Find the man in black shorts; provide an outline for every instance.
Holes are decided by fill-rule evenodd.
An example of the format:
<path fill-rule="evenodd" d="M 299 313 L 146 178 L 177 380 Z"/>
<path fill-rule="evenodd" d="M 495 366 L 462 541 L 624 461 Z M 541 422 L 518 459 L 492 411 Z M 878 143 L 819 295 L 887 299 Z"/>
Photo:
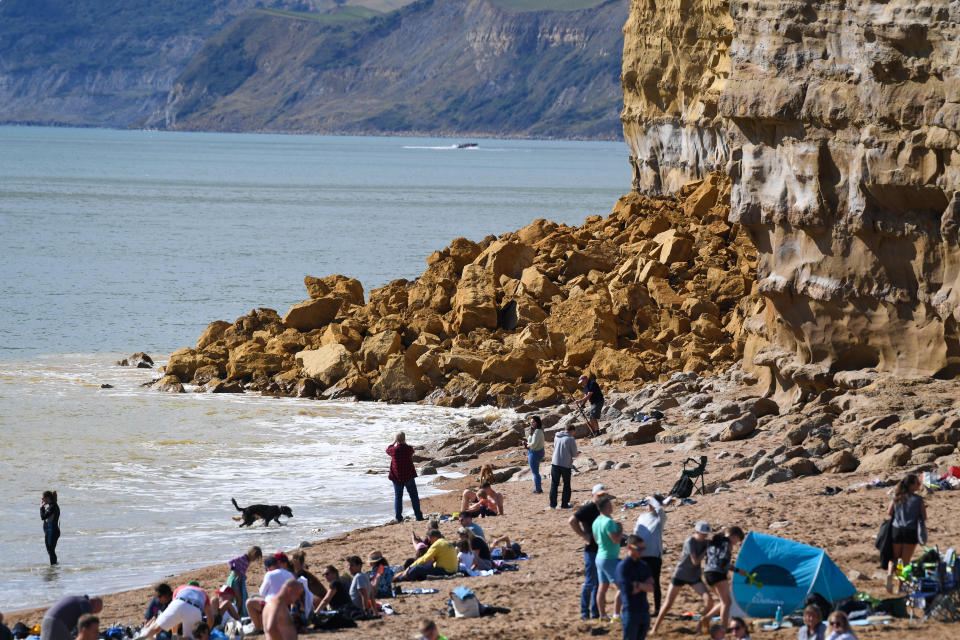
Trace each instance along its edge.
<path fill-rule="evenodd" d="M 694 532 L 684 543 L 681 558 L 676 567 L 664 602 L 651 630 L 650 635 L 655 635 L 662 620 L 670 609 L 677 597 L 681 588 L 688 586 L 702 596 L 704 604 L 703 618 L 713 607 L 713 599 L 701 579 L 701 572 L 700 565 L 709 544 L 708 537 L 711 532 L 710 524 L 705 521 L 697 521 Z"/>
<path fill-rule="evenodd" d="M 579 383 L 584 391 L 583 397 L 576 401 L 582 408 L 588 401 L 591 407 L 588 413 L 588 421 L 592 432 L 599 433 L 599 419 L 604 403 L 604 398 L 594 375 L 582 374 L 579 379 Z"/>

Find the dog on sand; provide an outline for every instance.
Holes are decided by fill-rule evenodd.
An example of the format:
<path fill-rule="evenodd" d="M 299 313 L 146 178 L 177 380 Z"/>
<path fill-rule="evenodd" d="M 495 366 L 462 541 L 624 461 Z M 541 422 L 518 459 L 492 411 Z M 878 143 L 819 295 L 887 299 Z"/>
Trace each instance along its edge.
<path fill-rule="evenodd" d="M 264 520 L 265 526 L 269 526 L 270 521 L 275 521 L 279 525 L 281 524 L 279 518 L 281 515 L 289 518 L 293 517 L 292 511 L 288 506 L 282 505 L 276 505 L 256 504 L 245 507 L 240 507 L 234 498 L 230 498 L 236 509 L 241 512 L 241 516 L 232 518 L 235 521 L 242 521 L 239 527 L 249 526 L 258 520 Z"/>
<path fill-rule="evenodd" d="M 493 484 L 494 480 L 493 469 L 491 464 L 486 464 L 481 467 L 481 470 L 478 479 L 481 486 L 487 483 Z"/>

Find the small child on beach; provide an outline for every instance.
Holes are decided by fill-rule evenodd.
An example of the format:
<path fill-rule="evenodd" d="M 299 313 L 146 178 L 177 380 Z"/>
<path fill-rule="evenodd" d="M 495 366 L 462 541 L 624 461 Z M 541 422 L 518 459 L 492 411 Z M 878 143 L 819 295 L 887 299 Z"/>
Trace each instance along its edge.
<path fill-rule="evenodd" d="M 471 548 L 469 540 L 464 540 L 462 539 L 457 542 L 458 554 L 459 570 L 469 574 L 472 572 L 474 563 L 475 555 Z"/>
<path fill-rule="evenodd" d="M 235 598 L 236 608 L 241 618 L 246 615 L 245 604 L 248 597 L 246 583 L 246 573 L 251 562 L 257 561 L 262 558 L 262 551 L 259 546 L 252 546 L 246 553 L 230 560 L 227 564 L 231 571 L 227 580 L 226 585 L 232 588 Z"/>

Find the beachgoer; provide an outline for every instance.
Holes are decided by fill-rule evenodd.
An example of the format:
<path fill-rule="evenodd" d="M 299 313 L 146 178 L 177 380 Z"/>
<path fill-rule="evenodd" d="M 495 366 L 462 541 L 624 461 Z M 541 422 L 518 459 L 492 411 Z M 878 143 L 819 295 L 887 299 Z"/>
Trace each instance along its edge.
<path fill-rule="evenodd" d="M 395 518 L 397 522 L 402 522 L 403 499 L 403 492 L 405 488 L 409 496 L 416 520 L 420 521 L 424 519 L 421 512 L 416 480 L 417 474 L 412 461 L 413 448 L 406 443 L 404 431 L 396 434 L 394 442 L 386 449 L 386 453 L 391 457 L 391 462 L 388 477 L 394 485 L 394 498 Z"/>
<path fill-rule="evenodd" d="M 58 558 L 56 552 L 56 547 L 61 534 L 59 525 L 60 509 L 57 500 L 57 491 L 46 490 L 42 493 L 41 506 L 41 518 L 43 525 L 45 540 L 45 544 L 49 559 L 50 565 L 54 565 L 58 564 Z"/>
<path fill-rule="evenodd" d="M 818 606 L 811 604 L 805 607 L 803 614 L 804 624 L 798 629 L 798 640 L 825 640 L 826 632 L 826 626 L 823 622 L 822 612 Z"/>
<path fill-rule="evenodd" d="M 621 619 L 623 640 L 644 640 L 650 625 L 650 615 L 646 593 L 652 593 L 654 589 L 653 578 L 648 565 L 643 559 L 644 545 L 643 540 L 633 533 L 626 538 L 627 555 L 617 565 L 615 572 L 616 583 L 622 600 Z"/>
<path fill-rule="evenodd" d="M 570 502 L 572 490 L 571 483 L 571 476 L 574 458 L 579 454 L 574 436 L 576 428 L 574 424 L 570 422 L 567 426 L 565 431 L 558 432 L 555 437 L 551 469 L 551 485 L 549 495 L 549 507 L 554 510 L 557 506 L 557 495 L 560 482 L 563 481 L 563 487 L 560 508 L 565 509 L 573 508 Z"/>
<path fill-rule="evenodd" d="M 273 555 L 264 558 L 264 565 L 266 572 L 263 577 L 257 596 L 250 597 L 246 603 L 247 611 L 255 630 L 262 630 L 262 613 L 265 605 L 275 598 L 287 581 L 296 579 L 292 572 L 289 560 L 285 553 L 279 552 Z"/>
<path fill-rule="evenodd" d="M 227 563 L 230 571 L 226 584 L 232 588 L 236 596 L 236 604 L 237 610 L 241 617 L 246 615 L 246 609 L 245 604 L 248 597 L 246 581 L 246 573 L 251 562 L 257 561 L 262 558 L 262 549 L 258 546 L 251 546 L 245 554 L 232 559 Z"/>
<path fill-rule="evenodd" d="M 483 529 L 473 521 L 473 515 L 461 513 L 459 516 L 459 520 L 460 526 L 470 529 L 474 535 L 485 540 L 485 535 Z"/>
<path fill-rule="evenodd" d="M 895 490 L 894 496 L 887 509 L 887 517 L 893 519 L 891 532 L 893 551 L 888 567 L 887 590 L 892 593 L 895 562 L 901 561 L 905 564 L 909 564 L 917 546 L 923 542 L 919 539 L 918 530 L 921 521 L 926 522 L 926 508 L 923 498 L 915 492 L 922 486 L 919 477 L 914 474 L 910 474 L 900 480 Z"/>
<path fill-rule="evenodd" d="M 622 534 L 620 525 L 611 518 L 613 511 L 613 497 L 608 495 L 600 499 L 597 503 L 600 514 L 594 521 L 592 525 L 593 538 L 598 542 L 598 550 L 596 560 L 598 580 L 597 605 L 601 620 L 606 619 L 606 596 L 609 586 L 616 584 L 616 570 L 619 560 L 619 551 Z M 618 588 L 615 600 L 614 610 L 616 615 L 620 614 L 622 603 L 621 595 Z"/>
<path fill-rule="evenodd" d="M 603 484 L 596 484 L 592 490 L 592 499 L 584 504 L 569 518 L 568 522 L 577 535 L 585 540 L 584 553 L 584 582 L 581 592 L 581 619 L 599 618 L 599 612 L 597 608 L 596 594 L 598 589 L 596 559 L 598 547 L 592 532 L 592 524 L 600 514 L 597 502 L 608 495 L 606 488 Z"/>
<path fill-rule="evenodd" d="M 263 629 L 267 640 L 297 640 L 297 629 L 289 609 L 304 598 L 304 585 L 296 579 L 291 579 L 283 584 L 278 594 L 263 608 Z"/>
<path fill-rule="evenodd" d="M 575 401 L 582 407 L 588 402 L 592 405 L 588 415 L 588 420 L 591 428 L 594 433 L 599 432 L 599 425 L 598 421 L 604 404 L 604 398 L 602 393 L 596 380 L 596 376 L 592 372 L 590 375 L 584 374 L 580 376 L 579 383 L 584 391 L 583 397 Z"/>
<path fill-rule="evenodd" d="M 701 579 L 700 564 L 706 551 L 708 544 L 707 538 L 711 531 L 709 523 L 705 521 L 699 521 L 695 524 L 694 533 L 684 543 L 680 560 L 675 568 L 667 594 L 666 600 L 663 604 L 651 630 L 651 634 L 655 635 L 663 619 L 674 603 L 682 587 L 688 586 L 702 596 L 704 607 L 701 619 L 713 608 L 713 601 L 709 591 Z"/>
<path fill-rule="evenodd" d="M 474 570 L 475 553 L 471 550 L 469 536 L 468 534 L 467 539 L 461 538 L 457 543 L 458 555 L 457 553 L 459 570 L 463 572 L 468 573 Z"/>
<path fill-rule="evenodd" d="M 726 629 L 732 636 L 734 638 L 738 640 L 751 640 L 749 636 L 747 624 L 743 618 L 739 617 L 731 617 Z"/>
<path fill-rule="evenodd" d="M 391 583 L 395 574 L 395 570 L 390 565 L 386 558 L 378 551 L 374 551 L 367 557 L 371 565 L 371 570 L 368 574 L 376 597 L 384 598 L 393 596 Z"/>
<path fill-rule="evenodd" d="M 328 587 L 326 595 L 321 599 L 314 611 L 319 611 L 323 609 L 339 610 L 351 603 L 350 594 L 350 583 L 340 577 L 337 569 L 333 565 L 328 565 L 323 572 L 323 576 L 328 582 Z"/>
<path fill-rule="evenodd" d="M 469 489 L 465 490 L 462 495 L 460 513 L 477 511 L 481 503 L 487 510 L 489 515 L 503 515 L 504 511 L 504 499 L 503 494 L 494 490 L 489 482 L 485 482 L 476 491 Z M 482 502 L 480 497 L 484 497 L 488 500 Z M 472 517 L 478 514 L 473 513 Z M 482 492 L 485 496 L 480 496 Z"/>
<path fill-rule="evenodd" d="M 483 517 L 500 515 L 498 504 L 487 488 L 481 488 L 477 494 L 476 501 L 466 506 L 460 513 L 474 517 L 478 516 Z"/>
<path fill-rule="evenodd" d="M 742 543 L 745 536 L 743 531 L 739 527 L 734 526 L 727 528 L 727 535 L 716 533 L 710 541 L 704 557 L 703 572 L 703 580 L 719 600 L 705 617 L 706 621 L 719 612 L 721 619 L 721 626 L 724 630 L 728 622 L 731 602 L 730 585 L 728 574 L 730 570 L 744 576 L 749 575 L 745 571 L 735 568 L 732 561 L 732 554 L 735 547 Z"/>
<path fill-rule="evenodd" d="M 447 640 L 447 638 L 440 633 L 436 624 L 433 620 L 423 619 L 420 625 L 420 634 L 423 640 Z"/>
<path fill-rule="evenodd" d="M 12 632 L 4 623 L 4 617 L 1 611 L 0 614 L 0 640 L 13 640 Z"/>
<path fill-rule="evenodd" d="M 102 601 L 99 597 L 77 596 L 69 596 L 60 600 L 46 611 L 41 623 L 41 640 L 71 640 L 80 617 L 86 614 L 98 614 L 102 609 Z"/>
<path fill-rule="evenodd" d="M 709 637 L 713 640 L 723 640 L 725 636 L 724 635 L 724 627 L 720 624 L 716 623 L 710 625 L 709 632 Z"/>
<path fill-rule="evenodd" d="M 430 547 L 424 555 L 414 561 L 411 566 L 395 577 L 394 582 L 405 580 L 421 580 L 427 576 L 434 575 L 444 576 L 456 573 L 458 569 L 457 553 L 456 548 L 443 538 L 440 531 L 435 529 L 429 533 Z M 432 561 L 433 565 L 429 565 Z"/>
<path fill-rule="evenodd" d="M 86 614 L 81 616 L 77 623 L 78 633 L 75 640 L 98 640 L 99 636 L 99 626 L 100 620 L 95 614 Z"/>
<path fill-rule="evenodd" d="M 216 627 L 221 627 L 232 621 L 240 621 L 241 617 L 235 605 L 236 595 L 232 587 L 228 585 L 224 584 L 215 593 L 215 599 L 213 603 L 214 611 L 214 618 L 209 622 Z"/>
<path fill-rule="evenodd" d="M 144 618 L 146 625 L 154 621 L 166 608 L 172 600 L 173 591 L 167 583 L 159 583 L 154 588 L 155 595 L 148 605 Z"/>
<path fill-rule="evenodd" d="M 543 493 L 542 488 L 540 472 L 540 466 L 545 454 L 544 435 L 542 427 L 542 422 L 540 416 L 530 416 L 528 420 L 529 424 L 529 431 L 527 439 L 524 443 L 527 454 L 529 467 L 531 471 L 534 483 L 534 488 L 533 493 L 538 494 Z"/>
<path fill-rule="evenodd" d="M 369 577 L 362 569 L 363 565 L 362 559 L 358 556 L 354 555 L 347 558 L 348 568 L 348 575 L 351 582 L 349 589 L 349 593 L 351 600 L 356 607 L 363 611 L 370 611 L 373 609 L 374 593 Z"/>
<path fill-rule="evenodd" d="M 470 551 L 474 553 L 474 569 L 478 571 L 493 569 L 491 550 L 486 541 L 481 537 L 474 534 L 473 530 L 466 527 L 460 527 L 458 530 L 458 536 L 460 541 L 467 540 L 470 547 Z"/>
<path fill-rule="evenodd" d="M 300 548 L 290 554 L 291 571 L 298 580 L 304 587 L 304 611 L 309 612 L 313 610 L 313 603 L 315 599 L 321 599 L 326 593 L 326 589 L 321 581 L 316 575 L 309 571 L 305 551 Z"/>
<path fill-rule="evenodd" d="M 205 590 L 195 584 L 188 584 L 177 587 L 173 592 L 173 600 L 151 625 L 146 626 L 142 629 L 138 638 L 149 638 L 163 631 L 173 632 L 178 626 L 182 625 L 183 637 L 193 639 L 192 632 L 195 625 L 206 615 L 208 620 L 214 620 L 215 612 L 211 600 Z"/>
<path fill-rule="evenodd" d="M 829 634 L 825 640 L 858 640 L 850 625 L 847 615 L 842 611 L 837 610 L 832 612 L 829 617 Z"/>
<path fill-rule="evenodd" d="M 644 498 L 647 504 L 646 509 L 642 510 L 637 519 L 634 533 L 643 540 L 645 548 L 643 558 L 650 568 L 654 583 L 653 599 L 654 603 L 653 616 L 658 616 L 661 604 L 661 592 L 660 577 L 662 566 L 662 556 L 663 548 L 662 537 L 667 517 L 662 505 L 663 496 L 655 494 Z"/>
<path fill-rule="evenodd" d="M 210 636 L 210 627 L 207 622 L 202 621 L 195 624 L 193 628 L 193 634 L 194 640 L 209 640 Z"/>

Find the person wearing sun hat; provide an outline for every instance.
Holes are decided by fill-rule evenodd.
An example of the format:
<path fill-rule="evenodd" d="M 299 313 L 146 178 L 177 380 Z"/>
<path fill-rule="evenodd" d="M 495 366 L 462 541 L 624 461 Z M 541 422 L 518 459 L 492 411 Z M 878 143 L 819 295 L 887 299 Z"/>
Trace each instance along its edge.
<path fill-rule="evenodd" d="M 666 600 L 663 604 L 651 630 L 650 635 L 655 635 L 662 620 L 670 609 L 677 597 L 681 588 L 688 585 L 701 596 L 704 604 L 704 616 L 713 608 L 713 599 L 701 578 L 700 566 L 708 546 L 708 537 L 711 532 L 710 524 L 702 519 L 695 524 L 693 533 L 684 543 L 681 557 L 674 571 L 670 586 L 667 593 Z"/>

